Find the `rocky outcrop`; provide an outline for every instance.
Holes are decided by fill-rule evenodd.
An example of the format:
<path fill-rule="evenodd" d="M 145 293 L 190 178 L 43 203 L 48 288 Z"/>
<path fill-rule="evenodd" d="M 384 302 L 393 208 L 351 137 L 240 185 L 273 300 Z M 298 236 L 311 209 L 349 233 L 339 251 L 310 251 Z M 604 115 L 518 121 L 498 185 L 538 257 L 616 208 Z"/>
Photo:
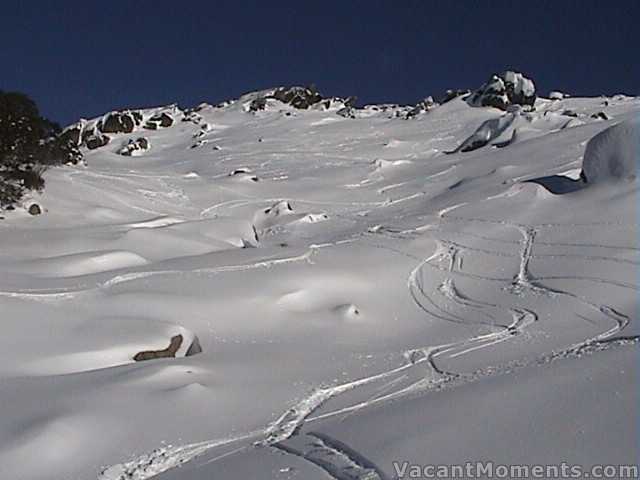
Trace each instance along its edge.
<path fill-rule="evenodd" d="M 477 107 L 494 107 L 503 110 L 507 110 L 510 105 L 533 106 L 537 97 L 534 82 L 520 73 L 512 71 L 506 71 L 499 74 L 495 74 L 483 85 L 476 91 L 467 98 L 467 102 L 470 106 Z"/>
<path fill-rule="evenodd" d="M 98 122 L 97 127 L 100 132 L 105 133 L 130 133 L 142 122 L 142 116 L 140 112 L 132 111 L 118 111 L 114 112 L 111 112 L 107 114 Z"/>
<path fill-rule="evenodd" d="M 248 107 L 248 111 L 253 112 L 264 110 L 267 106 L 269 100 L 276 100 L 282 103 L 297 109 L 308 109 L 324 100 L 322 96 L 313 85 L 308 87 L 295 86 L 289 87 L 279 87 L 263 94 L 252 100 Z"/>
<path fill-rule="evenodd" d="M 321 101 L 323 98 L 313 85 L 309 87 L 301 87 L 295 86 L 287 88 L 283 87 L 277 88 L 272 95 L 273 98 L 298 109 L 307 109 L 311 106 Z"/>

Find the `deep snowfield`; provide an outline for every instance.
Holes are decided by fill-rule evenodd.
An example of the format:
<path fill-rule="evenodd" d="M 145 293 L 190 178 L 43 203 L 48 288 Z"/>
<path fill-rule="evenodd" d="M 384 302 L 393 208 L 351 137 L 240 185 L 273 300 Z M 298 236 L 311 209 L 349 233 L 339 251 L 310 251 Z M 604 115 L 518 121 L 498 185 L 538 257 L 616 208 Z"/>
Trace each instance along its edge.
<path fill-rule="evenodd" d="M 393 461 L 424 464 L 490 460 L 500 463 L 636 463 L 638 448 L 638 250 L 638 183 L 628 178 L 582 185 L 578 179 L 587 140 L 611 125 L 640 115 L 640 101 L 627 97 L 582 99 L 538 100 L 535 113 L 504 113 L 492 108 L 472 108 L 458 98 L 408 121 L 372 109 L 353 120 L 329 111 L 298 110 L 274 104 L 255 114 L 243 111 L 243 100 L 222 108 L 204 107 L 200 125 L 177 121 L 169 128 L 116 136 L 108 146 L 86 153 L 88 165 L 50 169 L 44 194 L 33 198 L 47 211 L 37 218 L 16 210 L 0 221 L 0 312 L 0 478 L 13 480 L 236 479 L 395 479 Z M 133 362 L 136 352 L 163 349 L 179 333 L 185 340 L 175 358 Z M 151 149 L 134 158 L 115 154 L 125 140 L 142 135 L 149 137 Z M 487 121 L 476 137 L 491 142 L 478 150 L 450 154 Z M 183 356 L 196 335 L 203 353 Z M 612 120 L 590 118 L 603 110 Z M 569 108 L 580 118 L 562 115 Z"/>

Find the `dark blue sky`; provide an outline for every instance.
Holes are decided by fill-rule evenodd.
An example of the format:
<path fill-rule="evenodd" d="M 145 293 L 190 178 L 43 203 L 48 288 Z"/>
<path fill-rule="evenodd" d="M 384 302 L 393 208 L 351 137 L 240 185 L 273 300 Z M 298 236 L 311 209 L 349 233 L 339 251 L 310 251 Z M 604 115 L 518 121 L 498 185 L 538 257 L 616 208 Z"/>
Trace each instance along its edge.
<path fill-rule="evenodd" d="M 44 115 L 64 124 L 121 107 L 149 106 L 177 102 L 188 107 L 205 100 L 214 103 L 248 91 L 277 85 L 315 83 L 322 93 L 330 95 L 357 95 L 361 103 L 386 102 L 413 103 L 429 94 L 439 95 L 447 88 L 478 87 L 490 73 L 512 67 L 531 75 L 541 92 L 559 88 L 574 94 L 639 93 L 640 1 L 446 1 L 374 0 L 352 1 L 276 1 L 107 0 L 4 2 L 0 14 L 0 89 L 24 91 L 35 99 Z"/>

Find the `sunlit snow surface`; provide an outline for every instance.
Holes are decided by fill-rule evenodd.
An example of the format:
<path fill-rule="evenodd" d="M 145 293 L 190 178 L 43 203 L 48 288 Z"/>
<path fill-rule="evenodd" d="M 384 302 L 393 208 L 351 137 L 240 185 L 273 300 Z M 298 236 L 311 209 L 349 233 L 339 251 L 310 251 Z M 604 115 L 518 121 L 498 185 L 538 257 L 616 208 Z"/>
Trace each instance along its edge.
<path fill-rule="evenodd" d="M 251 115 L 240 101 L 222 108 L 204 107 L 200 124 L 178 121 L 168 128 L 144 132 L 152 147 L 134 158 L 116 155 L 122 144 L 142 133 L 116 135 L 106 147 L 86 153 L 88 165 L 48 170 L 44 195 L 33 197 L 47 212 L 35 218 L 22 211 L 8 212 L 0 223 L 0 315 L 0 478 L 16 480 L 85 479 L 394 479 L 393 461 L 427 464 L 490 460 L 500 463 L 633 463 L 637 461 L 638 350 L 638 182 L 632 178 L 583 185 L 577 177 L 587 141 L 610 125 L 640 116 L 640 101 L 627 97 L 585 99 L 540 100 L 531 114 L 470 107 L 459 98 L 408 121 L 374 109 L 356 119 L 341 118 L 334 111 L 294 110 L 280 104 Z M 174 334 L 200 339 L 202 354 L 134 363 L 137 351 L 164 348 Z M 487 142 L 474 151 L 448 154 L 476 138 Z M 607 122 L 590 116 L 601 110 L 611 117 Z"/>

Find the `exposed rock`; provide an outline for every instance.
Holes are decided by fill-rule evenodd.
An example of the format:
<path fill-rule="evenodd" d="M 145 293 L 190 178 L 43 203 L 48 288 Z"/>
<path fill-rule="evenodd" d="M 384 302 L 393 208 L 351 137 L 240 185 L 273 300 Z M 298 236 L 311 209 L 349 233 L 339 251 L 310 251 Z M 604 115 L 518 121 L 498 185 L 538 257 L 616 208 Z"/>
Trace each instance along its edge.
<path fill-rule="evenodd" d="M 70 142 L 75 146 L 79 146 L 82 144 L 82 140 L 83 124 L 79 122 L 66 128 L 60 133 L 58 137 L 63 141 Z"/>
<path fill-rule="evenodd" d="M 321 110 L 340 109 L 347 107 L 355 107 L 357 101 L 357 97 L 351 96 L 346 98 L 336 97 L 327 98 L 317 103 L 312 106 L 313 109 Z"/>
<path fill-rule="evenodd" d="M 350 106 L 345 106 L 336 112 L 336 114 L 345 118 L 348 118 L 355 119 L 356 117 L 354 108 Z"/>
<path fill-rule="evenodd" d="M 41 208 L 38 204 L 34 203 L 28 208 L 28 212 L 29 214 L 34 216 L 39 215 L 42 213 L 42 209 Z"/>
<path fill-rule="evenodd" d="M 84 139 L 84 142 L 88 149 L 92 150 L 98 148 L 105 146 L 109 143 L 110 139 L 107 135 L 103 135 L 96 132 L 88 134 Z"/>
<path fill-rule="evenodd" d="M 470 106 L 479 107 L 489 106 L 505 110 L 511 105 L 533 106 L 537 97 L 536 95 L 534 82 L 520 73 L 511 71 L 506 71 L 499 74 L 495 74 L 481 87 L 470 96 L 467 101 Z"/>
<path fill-rule="evenodd" d="M 319 102 L 323 99 L 322 97 L 313 85 L 306 87 L 295 86 L 287 88 L 285 87 L 281 87 L 276 89 L 271 96 L 273 98 L 298 109 L 307 109 L 311 106 Z"/>
<path fill-rule="evenodd" d="M 411 108 L 404 116 L 405 119 L 410 119 L 427 112 L 438 106 L 438 104 L 434 101 L 433 97 L 430 96 L 417 103 L 415 107 Z"/>
<path fill-rule="evenodd" d="M 124 156 L 136 156 L 150 148 L 150 145 L 148 139 L 144 137 L 140 137 L 134 140 L 130 139 L 120 148 L 117 153 Z"/>
<path fill-rule="evenodd" d="M 602 111 L 594 113 L 589 117 L 596 119 L 608 120 L 610 119 L 609 115 Z"/>
<path fill-rule="evenodd" d="M 159 128 L 165 128 L 170 127 L 173 123 L 173 118 L 165 112 L 157 114 L 148 119 L 144 126 L 144 128 L 152 130 L 156 130 Z"/>
<path fill-rule="evenodd" d="M 259 96 L 253 99 L 248 106 L 248 111 L 253 112 L 264 110 L 267 106 L 269 100 L 276 100 L 297 109 L 306 109 L 319 104 L 324 100 L 320 93 L 316 89 L 313 85 L 306 87 L 295 86 L 289 87 L 279 87 L 271 91 L 259 93 Z M 325 108 L 329 108 L 332 102 L 328 102 Z"/>
<path fill-rule="evenodd" d="M 112 112 L 105 115 L 98 123 L 98 129 L 103 133 L 131 133 L 136 125 L 140 123 L 142 117 L 138 112 L 134 112 L 127 111 L 123 112 Z"/>
<path fill-rule="evenodd" d="M 255 99 L 250 103 L 249 107 L 249 111 L 252 112 L 260 111 L 265 109 L 267 104 L 267 98 L 265 97 L 261 97 L 256 99 Z"/>
<path fill-rule="evenodd" d="M 161 358 L 174 358 L 183 343 L 183 336 L 180 334 L 172 337 L 169 345 L 167 348 L 159 350 L 150 350 L 137 353 L 133 358 L 136 361 L 143 361 Z M 198 339 L 195 335 L 192 342 L 184 356 L 190 356 L 202 352 L 202 350 Z"/>

